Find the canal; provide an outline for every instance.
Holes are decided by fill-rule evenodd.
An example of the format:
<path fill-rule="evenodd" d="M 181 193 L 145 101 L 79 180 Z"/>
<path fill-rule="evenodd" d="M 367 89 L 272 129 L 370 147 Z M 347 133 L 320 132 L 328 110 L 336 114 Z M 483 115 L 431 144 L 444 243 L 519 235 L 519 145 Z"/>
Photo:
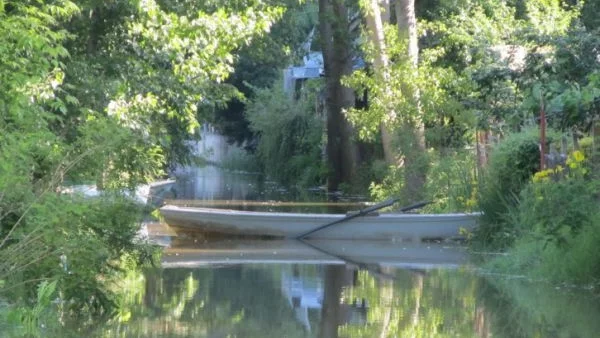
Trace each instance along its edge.
<path fill-rule="evenodd" d="M 600 301 L 592 291 L 531 281 L 520 276 L 500 275 L 477 268 L 466 248 L 454 243 L 369 243 L 346 241 L 272 241 L 178 237 L 167 228 L 153 227 L 150 236 L 165 246 L 161 266 L 131 275 L 123 282 L 121 308 L 117 316 L 91 331 L 70 330 L 65 336 L 111 337 L 438 337 L 597 337 L 600 332 Z M 254 175 L 225 172 L 213 167 L 180 170 L 176 185 L 166 198 L 202 200 L 289 200 L 298 197 L 268 182 L 262 182 Z M 317 198 L 325 198 L 318 191 Z"/>

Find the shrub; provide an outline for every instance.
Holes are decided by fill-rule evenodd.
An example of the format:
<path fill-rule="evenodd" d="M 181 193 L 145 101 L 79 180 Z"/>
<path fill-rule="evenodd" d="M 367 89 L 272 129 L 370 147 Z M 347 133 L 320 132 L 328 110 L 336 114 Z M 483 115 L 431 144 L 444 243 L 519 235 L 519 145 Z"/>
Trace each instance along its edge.
<path fill-rule="evenodd" d="M 553 182 L 533 183 L 522 192 L 519 206 L 512 211 L 511 219 L 516 226 L 518 236 L 509 252 L 509 255 L 491 262 L 490 266 L 516 273 L 526 274 L 532 277 L 548 279 L 554 282 L 591 283 L 600 281 L 600 257 L 597 249 L 600 244 L 600 208 L 596 197 L 599 191 L 599 182 L 590 182 L 579 178 Z"/>
<path fill-rule="evenodd" d="M 494 261 L 493 265 L 510 271 L 548 278 L 554 281 L 588 283 L 600 280 L 600 257 L 597 253 L 597 248 L 600 243 L 600 206 L 597 201 L 600 190 L 600 180 L 589 180 L 583 152 L 575 152 L 569 156 L 566 169 L 559 167 L 537 173 L 519 195 L 519 204 L 509 209 L 506 216 L 510 223 L 514 224 L 513 229 L 516 239 L 508 257 Z"/>
<path fill-rule="evenodd" d="M 565 245 L 569 239 L 580 232 L 583 226 L 591 223 L 599 205 L 594 195 L 598 192 L 598 182 L 590 182 L 580 178 L 575 179 L 566 179 L 555 182 L 551 180 L 529 184 L 521 193 L 519 205 L 515 209 L 516 215 L 510 218 L 515 225 L 516 232 L 519 236 L 532 235 L 545 243 L 552 242 L 558 245 Z"/>
<path fill-rule="evenodd" d="M 535 172 L 539 170 L 540 155 L 539 146 L 539 131 L 535 129 L 531 129 L 509 135 L 492 150 L 488 167 L 481 177 L 480 184 L 479 206 L 483 214 L 480 220 L 480 225 L 475 234 L 476 241 L 480 244 L 496 247 L 505 247 L 511 244 L 515 238 L 514 227 L 509 221 L 507 215 L 510 208 L 518 205 L 518 196 L 520 192 L 527 184 Z"/>
<path fill-rule="evenodd" d="M 35 201 L 19 216 L 20 222 L 0 251 L 0 280 L 6 281 L 5 288 L 0 288 L 0 294 L 8 299 L 31 299 L 34 295 L 36 281 L 49 279 L 56 280 L 63 298 L 69 305 L 68 310 L 74 310 L 73 314 L 81 313 L 84 308 L 92 314 L 104 314 L 114 310 L 113 296 L 107 285 L 116 277 L 121 269 L 118 262 L 123 255 L 130 254 L 142 260 L 144 247 L 134 243 L 142 210 L 133 201 L 121 196 L 108 196 L 92 199 L 75 196 L 48 193 L 41 196 Z"/>

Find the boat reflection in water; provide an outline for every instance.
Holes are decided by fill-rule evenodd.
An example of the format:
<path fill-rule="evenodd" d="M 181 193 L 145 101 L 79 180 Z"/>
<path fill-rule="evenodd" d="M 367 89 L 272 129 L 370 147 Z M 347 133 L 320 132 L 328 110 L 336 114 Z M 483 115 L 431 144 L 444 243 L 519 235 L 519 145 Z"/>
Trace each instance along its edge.
<path fill-rule="evenodd" d="M 375 241 L 367 242 L 322 240 L 309 242 L 293 241 L 229 240 L 198 244 L 191 241 L 175 239 L 173 248 L 166 248 L 163 257 L 162 267 L 172 269 L 213 268 L 217 265 L 221 271 L 229 269 L 249 269 L 278 272 L 280 295 L 264 295 L 265 298 L 283 298 L 293 313 L 293 320 L 302 327 L 303 336 L 338 337 L 341 328 L 363 327 L 374 324 L 369 322 L 369 310 L 379 311 L 380 302 L 371 299 L 361 291 L 366 276 L 376 279 L 377 288 L 389 288 L 397 278 L 394 268 L 401 268 L 418 277 L 432 269 L 453 269 L 466 265 L 467 258 L 464 248 L 447 244 L 396 243 Z M 391 301 L 386 305 L 391 314 L 393 305 Z M 248 292 L 260 292 L 265 290 L 251 290 Z"/>
<path fill-rule="evenodd" d="M 441 244 L 333 241 L 247 241 L 231 240 L 207 242 L 182 239 L 174 236 L 162 257 L 162 267 L 150 269 L 129 279 L 126 285 L 119 316 L 90 336 L 109 337 L 257 337 L 263 338 L 338 337 L 552 337 L 558 336 L 595 337 L 600 330 L 600 307 L 596 299 L 585 292 L 557 290 L 552 286 L 512 278 L 486 277 L 469 267 L 465 250 L 458 246 Z"/>

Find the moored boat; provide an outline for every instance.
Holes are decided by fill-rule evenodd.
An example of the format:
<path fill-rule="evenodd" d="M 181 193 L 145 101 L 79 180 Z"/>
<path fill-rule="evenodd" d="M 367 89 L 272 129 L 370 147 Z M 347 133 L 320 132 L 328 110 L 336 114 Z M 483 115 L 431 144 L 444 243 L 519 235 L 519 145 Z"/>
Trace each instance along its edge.
<path fill-rule="evenodd" d="M 251 236 L 266 236 L 282 238 L 294 238 L 301 234 L 306 233 L 330 223 L 342 220 L 348 216 L 344 214 L 326 214 L 246 211 L 195 207 L 186 207 L 167 205 L 162 207 L 160 211 L 166 223 L 175 228 L 227 234 Z M 407 214 L 383 213 L 381 214 L 370 214 L 352 218 L 340 223 L 320 230 L 309 235 L 311 239 L 377 240 L 404 240 L 419 241 L 423 239 L 438 239 L 459 238 L 463 237 L 464 231 L 473 231 L 476 226 L 479 214 L 475 213 L 469 214 Z"/>

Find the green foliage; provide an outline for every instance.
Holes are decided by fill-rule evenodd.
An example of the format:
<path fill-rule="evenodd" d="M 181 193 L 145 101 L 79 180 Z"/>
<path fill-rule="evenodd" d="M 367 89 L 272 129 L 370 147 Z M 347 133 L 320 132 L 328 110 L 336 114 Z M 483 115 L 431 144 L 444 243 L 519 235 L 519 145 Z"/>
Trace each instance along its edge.
<path fill-rule="evenodd" d="M 569 35 L 552 40 L 549 50 L 533 53 L 529 56 L 527 66 L 524 72 L 524 84 L 529 85 L 528 94 L 523 103 L 524 108 L 537 115 L 540 108 L 540 102 L 544 102 L 549 123 L 557 129 L 569 131 L 570 130 L 589 131 L 590 121 L 598 116 L 598 99 L 600 95 L 600 79 L 598 75 L 600 68 L 594 51 L 600 42 L 597 32 L 587 30 L 581 26 L 574 26 L 569 31 Z"/>
<path fill-rule="evenodd" d="M 581 228 L 591 223 L 596 216 L 597 202 L 594 195 L 599 191 L 598 182 L 590 182 L 581 178 L 573 178 L 571 179 L 562 179 L 557 182 L 550 180 L 529 184 L 523 191 L 520 196 L 519 210 L 513 222 L 516 226 L 518 232 L 537 236 L 540 241 L 545 243 L 552 242 L 559 246 L 566 244 L 570 238 L 581 232 Z"/>
<path fill-rule="evenodd" d="M 529 1 L 525 2 L 528 22 L 536 33 L 540 35 L 561 35 L 565 34 L 575 19 L 579 17 L 582 2 L 577 1 L 575 6 L 569 6 L 565 1 L 557 0 L 539 0 L 535 1 Z"/>
<path fill-rule="evenodd" d="M 403 189 L 405 180 L 404 177 L 404 167 L 386 167 L 386 174 L 381 181 L 377 181 L 371 182 L 369 187 L 369 191 L 373 199 L 382 201 L 391 196 L 401 196 Z"/>
<path fill-rule="evenodd" d="M 600 4 L 596 1 L 588 1 L 583 1 L 583 6 L 581 12 L 581 20 L 588 30 L 592 31 L 596 29 L 600 28 Z"/>
<path fill-rule="evenodd" d="M 595 247 L 600 244 L 600 210 L 596 197 L 599 191 L 599 182 L 589 180 L 581 176 L 568 176 L 555 180 L 544 180 L 530 183 L 520 196 L 520 204 L 511 210 L 510 217 L 518 232 L 518 238 L 507 257 L 494 260 L 488 263 L 492 268 L 527 274 L 535 277 L 549 279 L 554 282 L 586 284 L 595 283 L 600 279 L 600 261 L 597 257 Z"/>
<path fill-rule="evenodd" d="M 437 213 L 464 212 L 471 212 L 478 211 L 477 199 L 478 193 L 478 183 L 476 163 L 476 156 L 472 151 L 457 150 L 453 151 L 447 151 L 439 155 L 436 159 L 432 160 L 427 178 L 426 188 L 427 192 L 428 200 L 434 202 L 425 208 L 426 211 Z"/>
<path fill-rule="evenodd" d="M 221 167 L 228 170 L 244 171 L 245 172 L 256 173 L 260 172 L 260 165 L 256 155 L 245 150 L 239 147 L 230 147 L 226 155 L 222 160 L 220 164 Z"/>
<path fill-rule="evenodd" d="M 491 244 L 503 247 L 510 244 L 515 238 L 513 226 L 506 217 L 509 209 L 517 204 L 519 193 L 539 168 L 540 157 L 539 146 L 539 131 L 535 129 L 530 129 L 522 132 L 511 134 L 502 140 L 492 151 L 488 168 L 482 177 L 482 185 L 480 189 L 479 206 L 483 214 L 480 220 L 480 225 L 476 234 L 477 239 L 482 243 Z"/>
<path fill-rule="evenodd" d="M 597 197 L 600 190 L 600 183 L 589 175 L 589 166 L 583 152 L 576 151 L 569 155 L 565 165 L 561 165 L 538 172 L 530 179 L 522 183 L 523 188 L 518 195 L 517 203 L 509 205 L 503 212 L 501 225 L 493 229 L 486 222 L 484 229 L 489 237 L 485 238 L 491 246 L 505 246 L 509 243 L 508 255 L 491 260 L 488 264 L 493 269 L 525 274 L 532 277 L 548 279 L 553 282 L 585 284 L 596 283 L 600 280 L 600 262 L 593 248 L 600 244 L 599 228 L 600 212 Z M 489 216 L 483 219 L 489 222 Z M 497 232 L 490 235 L 492 229 Z"/>
<path fill-rule="evenodd" d="M 243 94 L 244 98 L 237 98 L 227 103 L 226 107 L 217 110 L 214 114 L 214 122 L 225 135 L 238 143 L 249 142 L 249 148 L 253 148 L 254 135 L 250 129 L 245 114 L 247 100 L 252 100 L 254 95 L 253 87 L 266 88 L 272 86 L 281 76 L 281 70 L 291 65 L 298 65 L 306 52 L 300 48 L 307 38 L 312 29 L 316 28 L 318 8 L 315 1 L 284 0 L 276 2 L 285 9 L 282 15 L 276 18 L 268 34 L 264 34 L 255 38 L 248 44 L 242 46 L 237 50 L 233 73 L 227 82 L 234 86 Z M 220 1 L 218 6 L 224 6 Z"/>
<path fill-rule="evenodd" d="M 8 322 L 12 322 L 15 326 L 19 326 L 24 336 L 39 336 L 39 328 L 45 326 L 48 322 L 57 320 L 56 313 L 52 312 L 50 308 L 52 298 L 56 292 L 57 282 L 45 280 L 38 285 L 37 292 L 37 297 L 35 303 L 30 307 L 26 307 L 22 306 L 11 310 L 8 315 Z"/>
<path fill-rule="evenodd" d="M 475 155 L 470 151 L 459 149 L 446 149 L 442 152 L 432 152 L 428 154 L 428 161 L 429 172 L 425 186 L 425 200 L 433 202 L 423 209 L 424 212 L 431 213 L 468 212 L 478 211 L 477 199 L 478 195 L 478 180 L 476 174 Z M 376 200 L 383 200 L 392 196 L 403 196 L 404 176 L 404 167 L 389 167 L 385 172 L 379 174 L 380 180 L 373 180 L 369 188 L 372 198 Z M 407 197 L 403 203 L 408 203 L 409 199 Z M 381 172 L 381 169 L 372 169 Z"/>
<path fill-rule="evenodd" d="M 28 285 L 37 280 L 52 277 L 57 281 L 63 298 L 69 305 L 64 310 L 74 314 L 100 314 L 112 311 L 114 305 L 107 287 L 110 280 L 115 277 L 120 269 L 117 263 L 120 257 L 125 254 L 132 254 L 141 259 L 145 252 L 140 245 L 134 244 L 141 212 L 133 202 L 119 196 L 108 196 L 97 199 L 87 199 L 77 196 L 46 193 L 39 196 L 22 210 L 14 210 L 10 213 L 19 219 L 14 223 L 14 216 L 1 219 L 3 226 L 12 226 L 13 231 L 8 235 L 2 237 L 0 275 L 7 283 L 0 293 L 9 297 L 23 297 L 26 301 L 32 292 Z"/>
<path fill-rule="evenodd" d="M 309 88 L 297 102 L 284 93 L 280 86 L 276 85 L 271 89 L 257 89 L 254 100 L 248 105 L 247 114 L 251 129 L 259 136 L 257 155 L 264 169 L 266 174 L 286 185 L 313 185 L 322 183 L 324 174 L 324 165 L 321 159 L 321 154 L 323 134 L 323 119 L 314 110 L 314 92 Z"/>
<path fill-rule="evenodd" d="M 283 9 L 259 1 L 217 8 L 208 3 L 203 5 L 194 2 L 153 1 L 125 1 L 90 4 L 89 16 L 78 16 L 70 27 L 76 38 L 70 46 L 73 57 L 67 64 L 67 79 L 64 92 L 77 98 L 79 103 L 71 106 L 70 119 L 87 120 L 90 111 L 106 115 L 131 133 L 137 135 L 130 157 L 115 153 L 113 157 L 123 158 L 130 167 L 134 158 L 136 165 L 154 166 L 154 162 L 145 162 L 139 154 L 161 152 L 164 160 L 162 164 L 190 163 L 190 152 L 186 145 L 186 140 L 197 137 L 198 118 L 207 119 L 206 113 L 225 104 L 228 100 L 241 95 L 236 88 L 224 82 L 232 71 L 236 58 L 233 52 L 251 42 L 253 38 L 267 32 L 273 20 L 281 15 Z M 65 119 L 62 126 L 69 128 L 71 123 Z M 101 88 L 94 88 L 97 83 Z"/>

